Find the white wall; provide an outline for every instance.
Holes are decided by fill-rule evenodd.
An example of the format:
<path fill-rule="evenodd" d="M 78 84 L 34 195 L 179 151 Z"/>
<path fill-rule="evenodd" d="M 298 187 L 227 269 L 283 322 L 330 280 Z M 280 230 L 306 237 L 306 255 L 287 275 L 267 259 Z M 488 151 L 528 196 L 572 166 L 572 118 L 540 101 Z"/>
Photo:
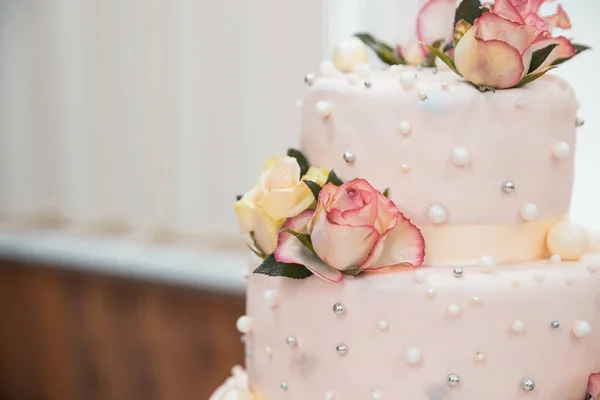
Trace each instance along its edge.
<path fill-rule="evenodd" d="M 255 180 L 265 157 L 297 144 L 298 114 L 294 102 L 302 93 L 304 72 L 314 70 L 336 41 L 358 30 L 368 30 L 390 41 L 394 37 L 398 0 L 227 0 L 221 1 L 167 0 L 0 0 L 0 214 L 10 226 L 66 224 L 73 231 L 130 231 L 144 235 L 156 228 L 194 234 L 209 234 L 214 239 L 235 234 L 236 226 L 232 205 L 234 195 L 248 188 Z M 597 75 L 600 64 L 599 52 L 591 52 L 561 68 L 559 73 L 567 77 L 578 90 L 587 124 L 581 133 L 573 217 L 600 228 L 600 191 L 597 173 L 600 169 L 600 121 L 597 97 L 600 85 Z M 600 12 L 600 3 L 594 0 L 563 0 L 576 26 L 569 35 L 600 49 L 600 31 L 596 19 Z"/>

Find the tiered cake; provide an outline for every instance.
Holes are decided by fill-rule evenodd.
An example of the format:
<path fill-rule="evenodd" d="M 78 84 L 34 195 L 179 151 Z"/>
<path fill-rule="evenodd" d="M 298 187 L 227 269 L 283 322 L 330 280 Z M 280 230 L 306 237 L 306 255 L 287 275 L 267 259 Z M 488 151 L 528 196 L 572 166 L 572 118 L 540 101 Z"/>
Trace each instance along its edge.
<path fill-rule="evenodd" d="M 517 52 L 523 58 L 521 71 L 501 68 L 512 61 L 502 51 L 486 53 L 499 40 L 487 37 L 497 26 L 493 18 L 504 18 L 507 26 L 527 31 L 539 1 L 496 1 L 495 6 L 460 21 L 468 25 L 448 57 L 438 51 L 451 67 L 427 68 L 396 65 L 382 71 L 362 65 L 364 49 L 352 39 L 339 45 L 334 64 L 323 63 L 320 76 L 306 76 L 309 87 L 303 100 L 301 151 L 269 160 L 258 185 L 236 203 L 241 229 L 252 234 L 254 253 L 249 280 L 247 314 L 239 319 L 238 328 L 245 336 L 247 374 L 239 366 L 211 400 L 356 400 L 363 399 L 452 400 L 515 400 L 519 399 L 578 400 L 598 397 L 600 362 L 600 257 L 592 247 L 586 231 L 568 219 L 573 180 L 578 104 L 570 85 L 558 77 L 543 74 L 572 50 L 562 48 L 562 38 L 543 37 L 558 46 L 542 46 L 540 37 L 531 38 L 534 49 Z M 498 36 L 517 47 L 524 46 L 504 28 Z M 478 48 L 467 58 L 469 34 Z M 401 49 L 379 54 L 402 59 Z M 542 74 L 523 84 L 538 69 Z M 567 17 L 561 9 L 555 19 Z"/>

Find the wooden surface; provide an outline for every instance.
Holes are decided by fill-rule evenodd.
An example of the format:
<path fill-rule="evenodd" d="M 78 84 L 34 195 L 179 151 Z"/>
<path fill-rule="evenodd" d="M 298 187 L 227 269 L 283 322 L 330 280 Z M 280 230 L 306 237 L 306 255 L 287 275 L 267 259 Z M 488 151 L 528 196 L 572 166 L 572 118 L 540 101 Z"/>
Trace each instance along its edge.
<path fill-rule="evenodd" d="M 243 298 L 179 287 L 107 277 L 23 264 L 0 259 L 0 400 L 207 400 L 211 392 L 227 377 L 232 366 L 243 361 L 243 348 L 235 324 L 237 317 L 245 312 Z"/>

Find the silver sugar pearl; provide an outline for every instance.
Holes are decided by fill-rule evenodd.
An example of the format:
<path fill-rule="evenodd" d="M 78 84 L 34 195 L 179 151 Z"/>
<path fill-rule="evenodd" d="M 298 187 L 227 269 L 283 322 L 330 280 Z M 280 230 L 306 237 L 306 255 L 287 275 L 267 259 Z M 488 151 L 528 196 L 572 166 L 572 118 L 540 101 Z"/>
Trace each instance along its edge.
<path fill-rule="evenodd" d="M 431 71 L 433 73 L 431 74 L 436 74 L 438 73 L 438 69 L 437 67 L 433 67 Z"/>
<path fill-rule="evenodd" d="M 286 344 L 287 344 L 292 347 L 296 347 L 298 344 L 297 339 L 295 336 L 291 335 L 286 338 Z"/>
<path fill-rule="evenodd" d="M 364 86 L 367 88 L 371 88 L 372 84 L 372 82 L 370 81 L 364 81 Z"/>
<path fill-rule="evenodd" d="M 503 182 L 502 187 L 503 192 L 508 193 L 512 193 L 516 188 L 516 187 L 515 183 L 509 180 L 507 180 Z"/>
<path fill-rule="evenodd" d="M 560 327 L 560 325 L 559 321 L 552 321 L 551 323 L 551 327 L 555 329 Z"/>
<path fill-rule="evenodd" d="M 523 390 L 528 391 L 533 391 L 535 388 L 535 384 L 533 380 L 529 378 L 525 378 L 521 383 Z"/>
<path fill-rule="evenodd" d="M 577 117 L 576 120 L 576 127 L 582 127 L 585 123 L 585 119 L 581 117 Z"/>
<path fill-rule="evenodd" d="M 252 354 L 252 350 L 248 349 L 245 352 L 245 356 L 249 358 L 252 357 L 253 353 Z"/>
<path fill-rule="evenodd" d="M 343 155 L 343 159 L 346 163 L 351 164 L 355 162 L 356 157 L 354 153 L 349 151 L 346 151 Z"/>
<path fill-rule="evenodd" d="M 454 270 L 453 268 L 453 273 L 456 278 L 461 278 L 463 275 L 463 269 L 461 268 L 455 268 Z"/>
<path fill-rule="evenodd" d="M 246 341 L 246 335 L 241 335 L 240 337 L 240 341 L 243 343 L 247 342 Z"/>
<path fill-rule="evenodd" d="M 305 75 L 304 81 L 308 86 L 312 86 L 316 78 L 316 74 L 312 73 L 309 73 Z"/>
<path fill-rule="evenodd" d="M 422 71 L 423 67 L 422 63 L 421 65 L 420 63 L 418 66 L 417 64 L 417 69 L 418 71 Z"/>
<path fill-rule="evenodd" d="M 280 385 L 281 389 L 285 391 L 287 391 L 289 386 L 287 382 L 282 382 Z"/>
<path fill-rule="evenodd" d="M 458 376 L 454 374 L 450 374 L 448 377 L 448 384 L 451 386 L 456 386 L 459 384 L 460 380 L 459 376 Z"/>
<path fill-rule="evenodd" d="M 344 304 L 337 302 L 339 303 L 335 303 L 333 307 L 333 312 L 337 315 L 341 315 L 345 313 L 345 308 Z"/>
<path fill-rule="evenodd" d="M 336 348 L 337 353 L 341 355 L 345 355 L 347 353 L 348 349 L 346 345 L 342 343 L 341 343 L 337 345 Z"/>

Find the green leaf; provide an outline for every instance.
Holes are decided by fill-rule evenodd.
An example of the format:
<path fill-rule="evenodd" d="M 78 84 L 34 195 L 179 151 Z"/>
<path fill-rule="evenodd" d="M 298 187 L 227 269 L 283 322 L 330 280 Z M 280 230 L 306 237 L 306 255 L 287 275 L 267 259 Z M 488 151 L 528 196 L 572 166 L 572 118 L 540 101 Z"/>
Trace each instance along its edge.
<path fill-rule="evenodd" d="M 391 46 L 374 38 L 371 34 L 365 33 L 358 33 L 354 35 L 360 39 L 363 43 L 369 47 L 376 53 L 380 60 L 389 65 L 406 64 L 406 60 Z"/>
<path fill-rule="evenodd" d="M 238 201 L 242 199 L 243 197 L 243 195 L 236 195 L 236 201 Z"/>
<path fill-rule="evenodd" d="M 320 185 L 315 182 L 308 180 L 303 180 L 303 181 L 308 187 L 311 191 L 316 200 L 318 200 L 319 195 L 322 188 Z"/>
<path fill-rule="evenodd" d="M 496 92 L 497 89 L 493 86 L 489 85 L 480 85 L 471 83 L 474 87 L 482 93 L 489 92 L 489 91 L 494 92 Z"/>
<path fill-rule="evenodd" d="M 386 188 L 383 192 L 384 193 L 382 193 L 384 197 L 389 198 L 389 196 L 390 188 Z"/>
<path fill-rule="evenodd" d="M 300 150 L 296 149 L 290 148 L 287 153 L 288 156 L 291 157 L 295 158 L 297 162 L 300 167 L 300 178 L 304 176 L 307 172 L 310 167 L 310 163 L 306 157 Z"/>
<path fill-rule="evenodd" d="M 335 170 L 331 170 L 328 176 L 326 183 L 332 183 L 336 186 L 341 186 L 343 183 L 343 181 L 338 177 L 334 171 Z"/>
<path fill-rule="evenodd" d="M 312 272 L 302 265 L 298 264 L 291 264 L 276 262 L 274 254 L 270 254 L 256 270 L 254 270 L 254 273 L 277 277 L 286 277 L 296 279 L 304 279 L 313 275 Z"/>
<path fill-rule="evenodd" d="M 453 48 L 454 50 L 454 43 L 448 43 L 444 46 L 443 51 L 445 53 L 446 53 L 452 50 Z"/>
<path fill-rule="evenodd" d="M 457 74 L 461 76 L 462 76 L 458 71 L 455 64 L 453 59 L 449 56 L 437 48 L 434 47 L 430 45 L 424 44 L 433 54 L 439 58 L 453 71 Z"/>
<path fill-rule="evenodd" d="M 588 50 L 592 48 L 591 47 L 584 45 L 580 44 L 572 43 L 572 45 L 575 49 L 575 51 L 576 51 L 574 55 L 570 57 L 562 58 L 555 60 L 552 64 L 552 66 L 557 66 L 569 60 L 583 52 Z"/>
<path fill-rule="evenodd" d="M 533 53 L 532 58 L 529 69 L 527 73 L 529 74 L 533 72 L 539 68 L 550 55 L 554 49 L 559 45 L 557 44 L 551 44 L 547 46 L 534 52 Z"/>
<path fill-rule="evenodd" d="M 312 244 L 310 234 L 306 233 L 301 233 L 294 231 L 290 229 L 285 228 L 280 231 L 283 232 L 288 233 L 292 235 L 297 238 L 300 242 L 312 252 L 316 254 L 316 253 Z"/>
<path fill-rule="evenodd" d="M 425 59 L 424 66 L 430 68 L 437 66 L 436 65 L 435 61 L 436 59 L 436 54 L 432 52 L 430 52 L 427 56 L 426 61 Z M 439 50 L 442 46 L 445 40 L 441 39 L 436 41 L 431 46 Z"/>
<path fill-rule="evenodd" d="M 556 66 L 551 66 L 539 72 L 533 74 L 529 74 L 527 75 L 523 78 L 521 80 L 518 84 L 513 87 L 515 88 L 519 88 L 524 86 L 536 80 L 544 75 L 548 72 L 556 68 Z"/>
<path fill-rule="evenodd" d="M 464 20 L 473 26 L 475 20 L 483 15 L 482 5 L 480 0 L 462 0 L 457 9 L 455 15 L 455 24 L 459 22 L 460 20 Z"/>

